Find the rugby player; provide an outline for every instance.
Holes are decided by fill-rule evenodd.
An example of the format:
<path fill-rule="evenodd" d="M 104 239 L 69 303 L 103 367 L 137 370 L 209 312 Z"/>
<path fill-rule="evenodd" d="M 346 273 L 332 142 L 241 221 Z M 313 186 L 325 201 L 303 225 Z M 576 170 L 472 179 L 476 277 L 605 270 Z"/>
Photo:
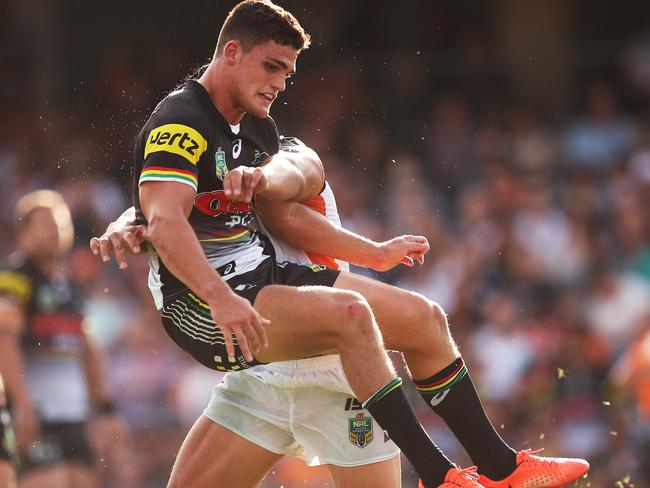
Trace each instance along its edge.
<path fill-rule="evenodd" d="M 17 253 L 10 257 L 9 266 L 0 271 L 0 368 L 12 409 L 20 467 L 20 488 L 40 488 L 95 487 L 99 485 L 86 428 L 93 412 L 99 430 L 113 439 L 124 438 L 125 430 L 108 393 L 108 386 L 99 361 L 100 353 L 87 336 L 83 326 L 81 296 L 66 276 L 63 258 L 72 246 L 73 238 L 72 220 L 67 206 L 59 194 L 49 190 L 39 190 L 23 196 L 16 205 L 15 214 L 17 229 Z"/>
<path fill-rule="evenodd" d="M 197 80 L 190 80 L 159 103 L 139 134 L 135 154 L 134 201 L 139 220 L 148 223 L 148 238 L 152 245 L 150 283 L 166 331 L 176 343 L 204 365 L 215 369 L 236 370 L 265 363 L 338 353 L 348 381 L 355 394 L 413 464 L 426 486 L 560 486 L 585 474 L 589 464 L 581 460 L 538 457 L 528 451 L 516 453 L 499 437 L 485 414 L 466 367 L 450 335 L 445 314 L 437 304 L 420 295 L 350 273 L 275 261 L 260 240 L 255 210 L 273 216 L 282 202 L 298 202 L 317 195 L 324 183 L 322 167 L 306 160 L 278 157 L 278 132 L 269 116 L 270 106 L 294 71 L 298 54 L 310 40 L 293 16 L 266 0 L 246 0 L 232 9 L 221 30 L 212 62 Z M 434 445 L 423 430 L 406 399 L 384 347 L 402 351 L 422 396 L 445 421 L 481 471 L 481 484 L 474 468 L 458 470 Z M 216 482 L 219 462 L 237 463 L 236 449 L 217 460 L 210 454 L 221 451 L 221 430 L 203 416 L 189 433 L 172 472 L 170 486 L 211 486 Z M 287 221 L 272 224 L 271 231 L 304 250 L 338 257 L 348 243 L 348 237 L 330 241 L 324 225 L 302 236 Z M 427 243 L 411 241 L 414 254 L 426 252 Z"/>
<path fill-rule="evenodd" d="M 10 418 L 8 410 L 4 388 L 4 384 L 0 374 L 0 488 L 16 488 L 15 472 L 13 466 L 14 454 L 13 456 L 15 446 L 12 429 L 10 425 Z"/>
<path fill-rule="evenodd" d="M 266 475 L 281 457 L 288 455 L 301 459 L 311 466 L 326 464 L 337 488 L 353 488 L 365 486 L 380 488 L 398 488 L 400 484 L 400 461 L 398 448 L 384 433 L 355 397 L 348 384 L 338 356 L 329 355 L 316 358 L 272 363 L 227 373 L 222 383 L 215 388 L 212 399 L 204 414 L 209 419 L 225 427 L 222 448 L 227 451 L 236 441 L 246 448 L 247 470 Z M 100 238 L 92 238 L 91 245 L 92 252 L 108 257 L 114 252 L 121 269 L 128 267 L 125 251 L 139 254 L 147 230 L 135 222 L 135 213 L 132 207 L 112 223 Z M 348 262 L 300 250 L 262 230 L 272 242 L 276 260 L 307 264 L 321 264 L 333 269 L 349 270 Z M 386 252 L 365 255 L 369 264 L 380 270 L 391 268 L 400 262 L 413 266 L 413 259 L 394 249 L 401 246 L 405 236 L 375 246 Z M 300 203 L 323 215 L 339 229 L 340 221 L 333 192 L 328 183 L 318 196 Z M 295 152 L 308 149 L 296 138 L 282 138 L 281 150 Z M 261 480 L 252 480 L 248 484 L 237 477 L 222 472 L 223 479 L 236 479 L 244 486 L 252 488 Z"/>

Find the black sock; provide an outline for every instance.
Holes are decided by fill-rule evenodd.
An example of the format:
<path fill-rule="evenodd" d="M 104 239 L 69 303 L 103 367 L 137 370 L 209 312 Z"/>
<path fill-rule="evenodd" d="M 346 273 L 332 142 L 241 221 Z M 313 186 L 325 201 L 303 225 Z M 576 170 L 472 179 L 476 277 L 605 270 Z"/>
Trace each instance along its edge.
<path fill-rule="evenodd" d="M 482 405 L 462 358 L 458 358 L 452 364 L 429 378 L 415 381 L 417 389 L 435 412 L 441 416 L 477 466 L 480 473 L 494 480 L 501 480 L 511 474 L 516 466 L 516 452 L 506 444 L 495 430 L 485 413 Z"/>
<path fill-rule="evenodd" d="M 417 419 L 401 387 L 401 378 L 398 377 L 386 385 L 365 402 L 364 406 L 398 446 L 412 464 L 426 487 L 434 488 L 442 484 L 447 472 L 453 465 L 431 440 Z"/>

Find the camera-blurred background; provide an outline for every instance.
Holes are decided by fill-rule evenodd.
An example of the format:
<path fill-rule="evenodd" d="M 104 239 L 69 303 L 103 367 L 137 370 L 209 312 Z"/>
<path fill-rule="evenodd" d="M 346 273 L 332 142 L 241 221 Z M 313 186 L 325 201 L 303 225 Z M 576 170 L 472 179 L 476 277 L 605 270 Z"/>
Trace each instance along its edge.
<path fill-rule="evenodd" d="M 425 294 L 445 306 L 454 333 L 490 413 L 505 438 L 518 449 L 545 447 L 545 454 L 586 457 L 592 464 L 590 476 L 579 485 L 650 487 L 650 2 L 496 0 L 477 2 L 297 0 L 278 2 L 293 12 L 312 35 L 313 45 L 298 59 L 298 71 L 271 111 L 282 133 L 301 138 L 321 155 L 345 226 L 379 241 L 403 233 L 426 235 L 432 246 L 424 267 L 394 269 L 379 278 Z M 147 259 L 132 257 L 127 271 L 120 272 L 114 262 L 104 265 L 89 252 L 88 241 L 131 204 L 132 152 L 136 134 L 158 101 L 211 57 L 218 30 L 233 1 L 159 1 L 3 0 L 0 9 L 0 257 L 6 258 L 13 249 L 12 209 L 19 196 L 38 188 L 57 189 L 70 205 L 76 228 L 76 246 L 69 259 L 72 279 L 86 291 L 88 327 L 108 352 L 111 382 L 118 406 L 131 427 L 135 444 L 132 457 L 101 467 L 108 487 L 163 487 L 183 436 L 205 405 L 218 375 L 193 362 L 165 337 L 146 285 Z M 326 471 L 292 462 L 279 465 L 263 487 L 331 487 Z M 469 462 L 443 425 L 416 396 L 411 397 L 433 438 L 458 461 Z M 404 462 L 404 487 L 415 486 L 416 477 Z"/>

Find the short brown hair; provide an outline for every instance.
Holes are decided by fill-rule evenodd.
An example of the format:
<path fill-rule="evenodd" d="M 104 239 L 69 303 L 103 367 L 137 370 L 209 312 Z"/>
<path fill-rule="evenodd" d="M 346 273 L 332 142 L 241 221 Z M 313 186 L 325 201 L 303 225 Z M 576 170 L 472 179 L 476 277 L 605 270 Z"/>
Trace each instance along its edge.
<path fill-rule="evenodd" d="M 283 45 L 292 45 L 298 52 L 309 47 L 310 37 L 292 14 L 269 0 L 244 0 L 233 8 L 228 15 L 220 31 L 216 49 L 216 56 L 221 55 L 225 44 L 231 40 L 238 40 L 242 45 L 245 51 L 255 46 L 271 40 Z"/>

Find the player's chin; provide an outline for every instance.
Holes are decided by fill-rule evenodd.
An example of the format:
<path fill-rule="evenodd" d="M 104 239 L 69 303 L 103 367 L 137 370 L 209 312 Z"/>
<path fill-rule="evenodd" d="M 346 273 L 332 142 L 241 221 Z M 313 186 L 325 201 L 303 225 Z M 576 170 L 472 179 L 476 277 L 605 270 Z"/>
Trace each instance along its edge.
<path fill-rule="evenodd" d="M 260 100 L 256 100 L 256 102 L 252 104 L 248 111 L 252 115 L 259 118 L 265 118 L 269 116 L 272 103 L 262 98 Z"/>

